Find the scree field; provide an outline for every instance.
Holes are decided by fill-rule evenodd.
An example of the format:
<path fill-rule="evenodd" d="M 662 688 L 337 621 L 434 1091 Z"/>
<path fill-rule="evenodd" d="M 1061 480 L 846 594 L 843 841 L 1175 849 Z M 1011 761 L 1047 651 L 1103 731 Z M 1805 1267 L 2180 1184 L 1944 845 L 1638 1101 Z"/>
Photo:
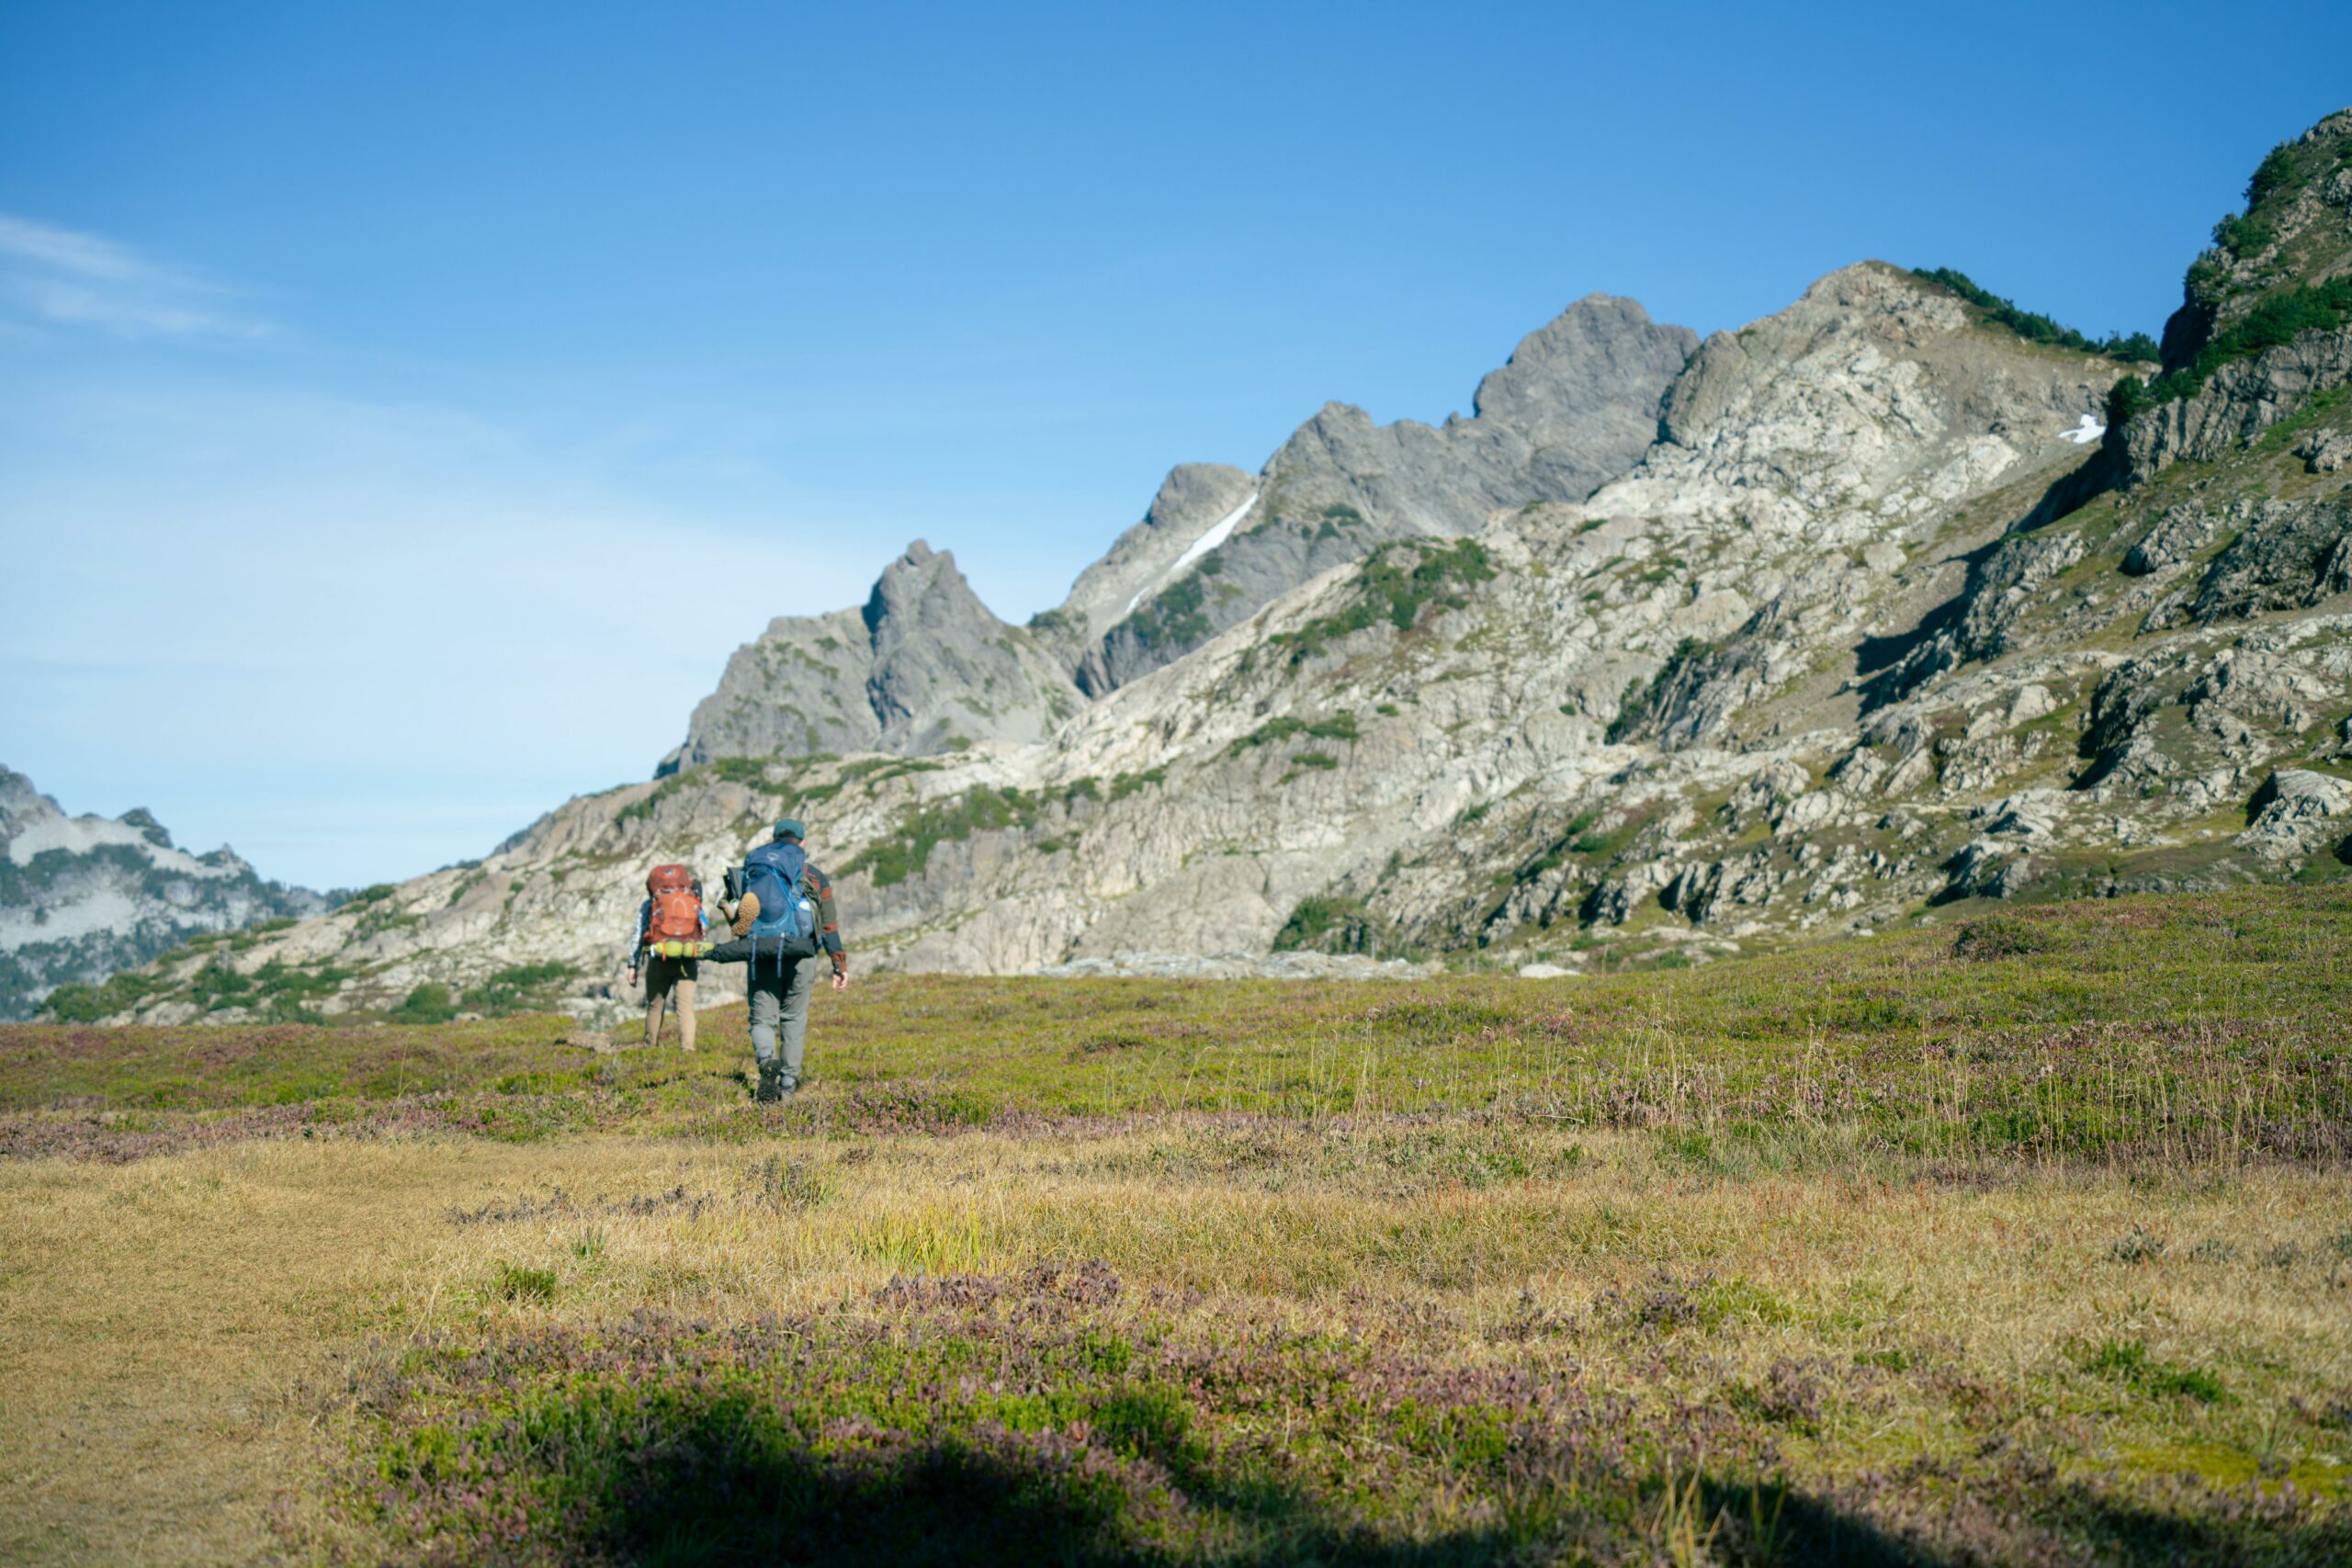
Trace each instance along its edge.
<path fill-rule="evenodd" d="M 2340 1562 L 2352 1557 L 2351 891 L 2323 887 L 2043 907 L 1693 970 L 1578 980 L 1335 984 L 876 978 L 817 1005 L 808 1088 L 786 1108 L 752 1105 L 741 1009 L 707 1015 L 699 1054 L 615 1048 L 544 1017 L 433 1027 L 0 1031 L 0 1560 L 28 1562 L 406 1562 L 1222 1563 Z"/>

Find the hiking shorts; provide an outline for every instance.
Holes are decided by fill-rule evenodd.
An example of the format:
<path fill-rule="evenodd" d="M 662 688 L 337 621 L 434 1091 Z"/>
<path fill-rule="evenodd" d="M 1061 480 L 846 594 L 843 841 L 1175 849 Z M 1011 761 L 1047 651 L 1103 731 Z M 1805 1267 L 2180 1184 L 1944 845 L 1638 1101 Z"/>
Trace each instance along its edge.
<path fill-rule="evenodd" d="M 644 958 L 644 982 L 648 1001 L 667 997 L 677 983 L 682 980 L 689 984 L 698 981 L 698 960 L 690 958 L 674 959 L 649 953 Z"/>

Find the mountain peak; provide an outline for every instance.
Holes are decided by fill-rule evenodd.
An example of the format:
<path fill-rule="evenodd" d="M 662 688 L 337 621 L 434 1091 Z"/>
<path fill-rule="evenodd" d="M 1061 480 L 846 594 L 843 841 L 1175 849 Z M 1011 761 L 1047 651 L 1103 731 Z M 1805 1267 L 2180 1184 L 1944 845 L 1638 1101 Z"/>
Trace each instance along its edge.
<path fill-rule="evenodd" d="M 1685 327 L 1656 328 L 1645 307 L 1633 299 L 1595 292 L 1577 299 L 1544 326 L 1522 338 L 1505 365 L 1482 378 L 1473 400 L 1473 417 L 1552 428 L 1589 411 L 1598 399 L 1614 389 L 1592 374 L 1596 363 L 1612 365 L 1623 354 L 1642 356 L 1645 371 L 1663 369 L 1669 380 L 1698 344 L 1697 334 Z"/>
<path fill-rule="evenodd" d="M 202 932 L 234 929 L 266 918 L 312 914 L 325 908 L 318 895 L 264 882 L 225 846 L 199 857 L 176 849 L 162 824 L 143 807 L 112 818 L 68 815 L 24 776 L 0 766 L 0 858 L 22 867 L 40 862 L 37 874 L 0 881 L 0 1021 L 31 1017 L 60 987 L 85 987 L 127 965 L 140 964 Z"/>
<path fill-rule="evenodd" d="M 2195 258 L 2184 278 L 2184 304 L 2166 323 L 2162 344 L 2165 370 L 2180 371 L 2267 302 L 2314 288 L 2352 271 L 2352 107 L 2327 116 L 2299 136 L 2274 146 L 2248 177 L 2244 210 L 2227 213 L 2214 225 L 2211 246 Z"/>

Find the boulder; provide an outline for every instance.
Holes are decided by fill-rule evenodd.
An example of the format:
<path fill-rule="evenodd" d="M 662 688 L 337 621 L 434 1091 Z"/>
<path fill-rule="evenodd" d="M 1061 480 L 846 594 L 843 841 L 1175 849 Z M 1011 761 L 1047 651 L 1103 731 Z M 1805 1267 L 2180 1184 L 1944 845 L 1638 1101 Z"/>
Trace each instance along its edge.
<path fill-rule="evenodd" d="M 2304 861 L 2344 835 L 2352 813 L 2352 782 L 2304 769 L 2284 769 L 2274 772 L 2249 800 L 2249 824 L 2234 841 L 2266 862 L 2278 863 Z"/>

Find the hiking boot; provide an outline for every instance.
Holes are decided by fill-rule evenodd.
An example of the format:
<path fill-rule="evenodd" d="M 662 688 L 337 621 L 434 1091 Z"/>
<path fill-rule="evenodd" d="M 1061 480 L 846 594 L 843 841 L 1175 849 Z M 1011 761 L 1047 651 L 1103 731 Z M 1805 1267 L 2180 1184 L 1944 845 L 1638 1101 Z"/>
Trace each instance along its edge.
<path fill-rule="evenodd" d="M 772 1103 L 781 1100 L 789 1091 L 784 1088 L 780 1073 L 775 1068 L 763 1066 L 759 1071 L 758 1083 L 755 1092 L 755 1103 Z"/>

